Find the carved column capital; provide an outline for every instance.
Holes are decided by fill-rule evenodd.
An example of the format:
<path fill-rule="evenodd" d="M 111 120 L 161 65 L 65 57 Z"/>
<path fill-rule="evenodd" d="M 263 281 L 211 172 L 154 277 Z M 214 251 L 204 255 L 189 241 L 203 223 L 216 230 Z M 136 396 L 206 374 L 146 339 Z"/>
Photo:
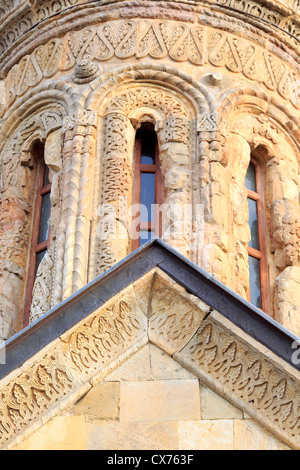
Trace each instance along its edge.
<path fill-rule="evenodd" d="M 216 113 L 211 114 L 202 114 L 197 116 L 197 133 L 199 137 L 200 142 L 202 141 L 206 141 L 210 143 L 216 142 L 220 142 L 221 145 L 224 145 L 225 139 L 227 133 L 226 126 L 226 122 Z"/>
<path fill-rule="evenodd" d="M 179 116 L 174 115 L 169 117 L 162 121 L 158 121 L 156 124 L 155 129 L 159 134 L 161 143 L 164 144 L 168 142 L 174 142 L 187 144 L 189 141 L 189 121 L 186 119 Z"/>
<path fill-rule="evenodd" d="M 79 109 L 79 110 L 65 118 L 63 124 L 63 131 L 66 132 L 71 130 L 77 127 L 85 127 L 92 126 L 96 127 L 97 125 L 97 115 L 96 111 L 91 110 Z"/>

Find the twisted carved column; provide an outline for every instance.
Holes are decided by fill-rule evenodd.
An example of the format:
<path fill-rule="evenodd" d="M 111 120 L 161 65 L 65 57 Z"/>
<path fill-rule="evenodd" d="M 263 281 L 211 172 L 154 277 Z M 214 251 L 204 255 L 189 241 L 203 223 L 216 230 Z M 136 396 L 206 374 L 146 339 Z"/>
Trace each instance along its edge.
<path fill-rule="evenodd" d="M 64 168 L 62 213 L 57 246 L 57 257 L 56 272 L 62 274 L 56 283 L 54 301 L 57 303 L 71 295 L 86 284 L 87 280 L 88 249 L 91 217 L 92 195 L 95 151 L 97 115 L 91 111 L 80 110 L 79 112 L 66 118 L 64 125 L 65 135 L 63 153 Z"/>

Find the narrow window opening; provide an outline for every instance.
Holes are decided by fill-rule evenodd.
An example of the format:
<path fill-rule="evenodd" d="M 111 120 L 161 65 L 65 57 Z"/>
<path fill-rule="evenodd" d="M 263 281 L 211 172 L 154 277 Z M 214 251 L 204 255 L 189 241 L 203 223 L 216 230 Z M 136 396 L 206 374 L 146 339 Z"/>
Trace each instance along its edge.
<path fill-rule="evenodd" d="M 249 215 L 249 222 L 251 237 L 248 247 L 249 263 L 249 281 L 248 300 L 257 307 L 269 314 L 269 288 L 266 235 L 265 216 L 264 199 L 264 189 L 262 169 L 255 159 L 252 158 L 247 171 L 246 180 L 247 195 Z"/>
<path fill-rule="evenodd" d="M 139 209 L 136 215 L 137 220 L 135 224 L 137 231 L 132 242 L 132 249 L 134 250 L 153 238 L 155 236 L 161 236 L 162 226 L 161 216 L 159 209 L 162 203 L 162 192 L 163 188 L 159 157 L 157 136 L 152 124 L 147 124 L 137 131 L 135 144 L 134 161 L 135 170 L 134 171 L 133 198 L 133 203 L 138 205 Z"/>
<path fill-rule="evenodd" d="M 29 265 L 26 289 L 25 298 L 24 316 L 23 321 L 23 328 L 29 324 L 30 312 L 33 294 L 33 290 L 37 272 L 41 262 L 46 254 L 49 247 L 50 237 L 50 219 L 51 203 L 50 199 L 51 191 L 51 183 L 49 177 L 49 169 L 45 163 L 44 158 L 44 145 L 40 142 L 36 142 L 33 147 L 32 152 L 37 169 L 35 198 L 34 203 L 31 241 Z"/>

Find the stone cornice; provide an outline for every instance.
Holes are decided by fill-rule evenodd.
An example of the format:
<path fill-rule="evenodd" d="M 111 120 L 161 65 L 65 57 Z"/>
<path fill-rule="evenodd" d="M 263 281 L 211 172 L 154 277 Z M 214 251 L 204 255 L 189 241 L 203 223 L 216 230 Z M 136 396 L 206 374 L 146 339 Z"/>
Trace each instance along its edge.
<path fill-rule="evenodd" d="M 230 21 L 241 21 L 250 28 L 256 28 L 258 34 L 265 34 L 266 38 L 270 36 L 270 41 L 280 42 L 297 51 L 300 39 L 299 15 L 296 11 L 298 0 L 296 0 L 294 9 L 280 2 L 249 0 L 245 2 L 234 2 L 230 0 L 186 2 L 185 0 L 181 1 L 164 2 L 157 0 L 139 2 L 135 6 L 134 2 L 113 2 L 106 0 L 102 2 L 82 0 L 60 0 L 60 2 L 44 2 L 34 1 L 18 4 L 14 11 L 3 17 L 0 29 L 0 62 L 3 76 L 5 75 L 11 66 L 24 55 L 30 52 L 35 45 L 35 47 L 54 37 L 60 36 L 73 28 L 78 28 L 78 23 L 82 26 L 105 20 L 127 17 L 132 17 L 137 14 L 137 6 L 140 17 L 148 17 L 160 15 L 166 8 L 165 17 L 194 22 L 201 13 L 210 21 L 218 21 L 218 28 L 223 26 L 227 31 L 231 29 Z M 222 15 L 217 19 L 218 12 Z"/>

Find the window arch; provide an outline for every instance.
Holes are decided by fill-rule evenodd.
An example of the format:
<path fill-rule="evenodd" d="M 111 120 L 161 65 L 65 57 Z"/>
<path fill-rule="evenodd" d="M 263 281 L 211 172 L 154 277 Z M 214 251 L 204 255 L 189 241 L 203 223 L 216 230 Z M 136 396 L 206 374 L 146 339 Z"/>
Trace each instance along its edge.
<path fill-rule="evenodd" d="M 266 313 L 270 313 L 269 296 L 269 278 L 268 271 L 267 248 L 266 235 L 267 237 L 265 218 L 264 189 L 263 170 L 259 162 L 252 152 L 250 163 L 247 172 L 245 181 L 247 190 L 247 196 L 249 215 L 249 222 L 251 237 L 248 247 L 249 269 L 249 279 L 248 300 Z"/>
<path fill-rule="evenodd" d="M 134 207 L 136 204 L 139 209 L 136 214 L 135 226 L 137 231 L 132 241 L 132 249 L 134 250 L 155 236 L 162 236 L 162 216 L 159 209 L 163 201 L 163 183 L 159 157 L 158 140 L 153 124 L 148 123 L 144 123 L 136 133 L 134 155 L 133 201 Z"/>
<path fill-rule="evenodd" d="M 46 254 L 49 247 L 50 239 L 50 219 L 51 203 L 50 199 L 51 191 L 51 183 L 49 177 L 49 169 L 44 160 L 45 146 L 38 140 L 33 146 L 31 151 L 36 169 L 36 186 L 32 220 L 32 231 L 29 258 L 29 264 L 26 288 L 23 321 L 23 328 L 29 324 L 30 312 L 34 285 L 38 268 L 41 262 Z"/>

